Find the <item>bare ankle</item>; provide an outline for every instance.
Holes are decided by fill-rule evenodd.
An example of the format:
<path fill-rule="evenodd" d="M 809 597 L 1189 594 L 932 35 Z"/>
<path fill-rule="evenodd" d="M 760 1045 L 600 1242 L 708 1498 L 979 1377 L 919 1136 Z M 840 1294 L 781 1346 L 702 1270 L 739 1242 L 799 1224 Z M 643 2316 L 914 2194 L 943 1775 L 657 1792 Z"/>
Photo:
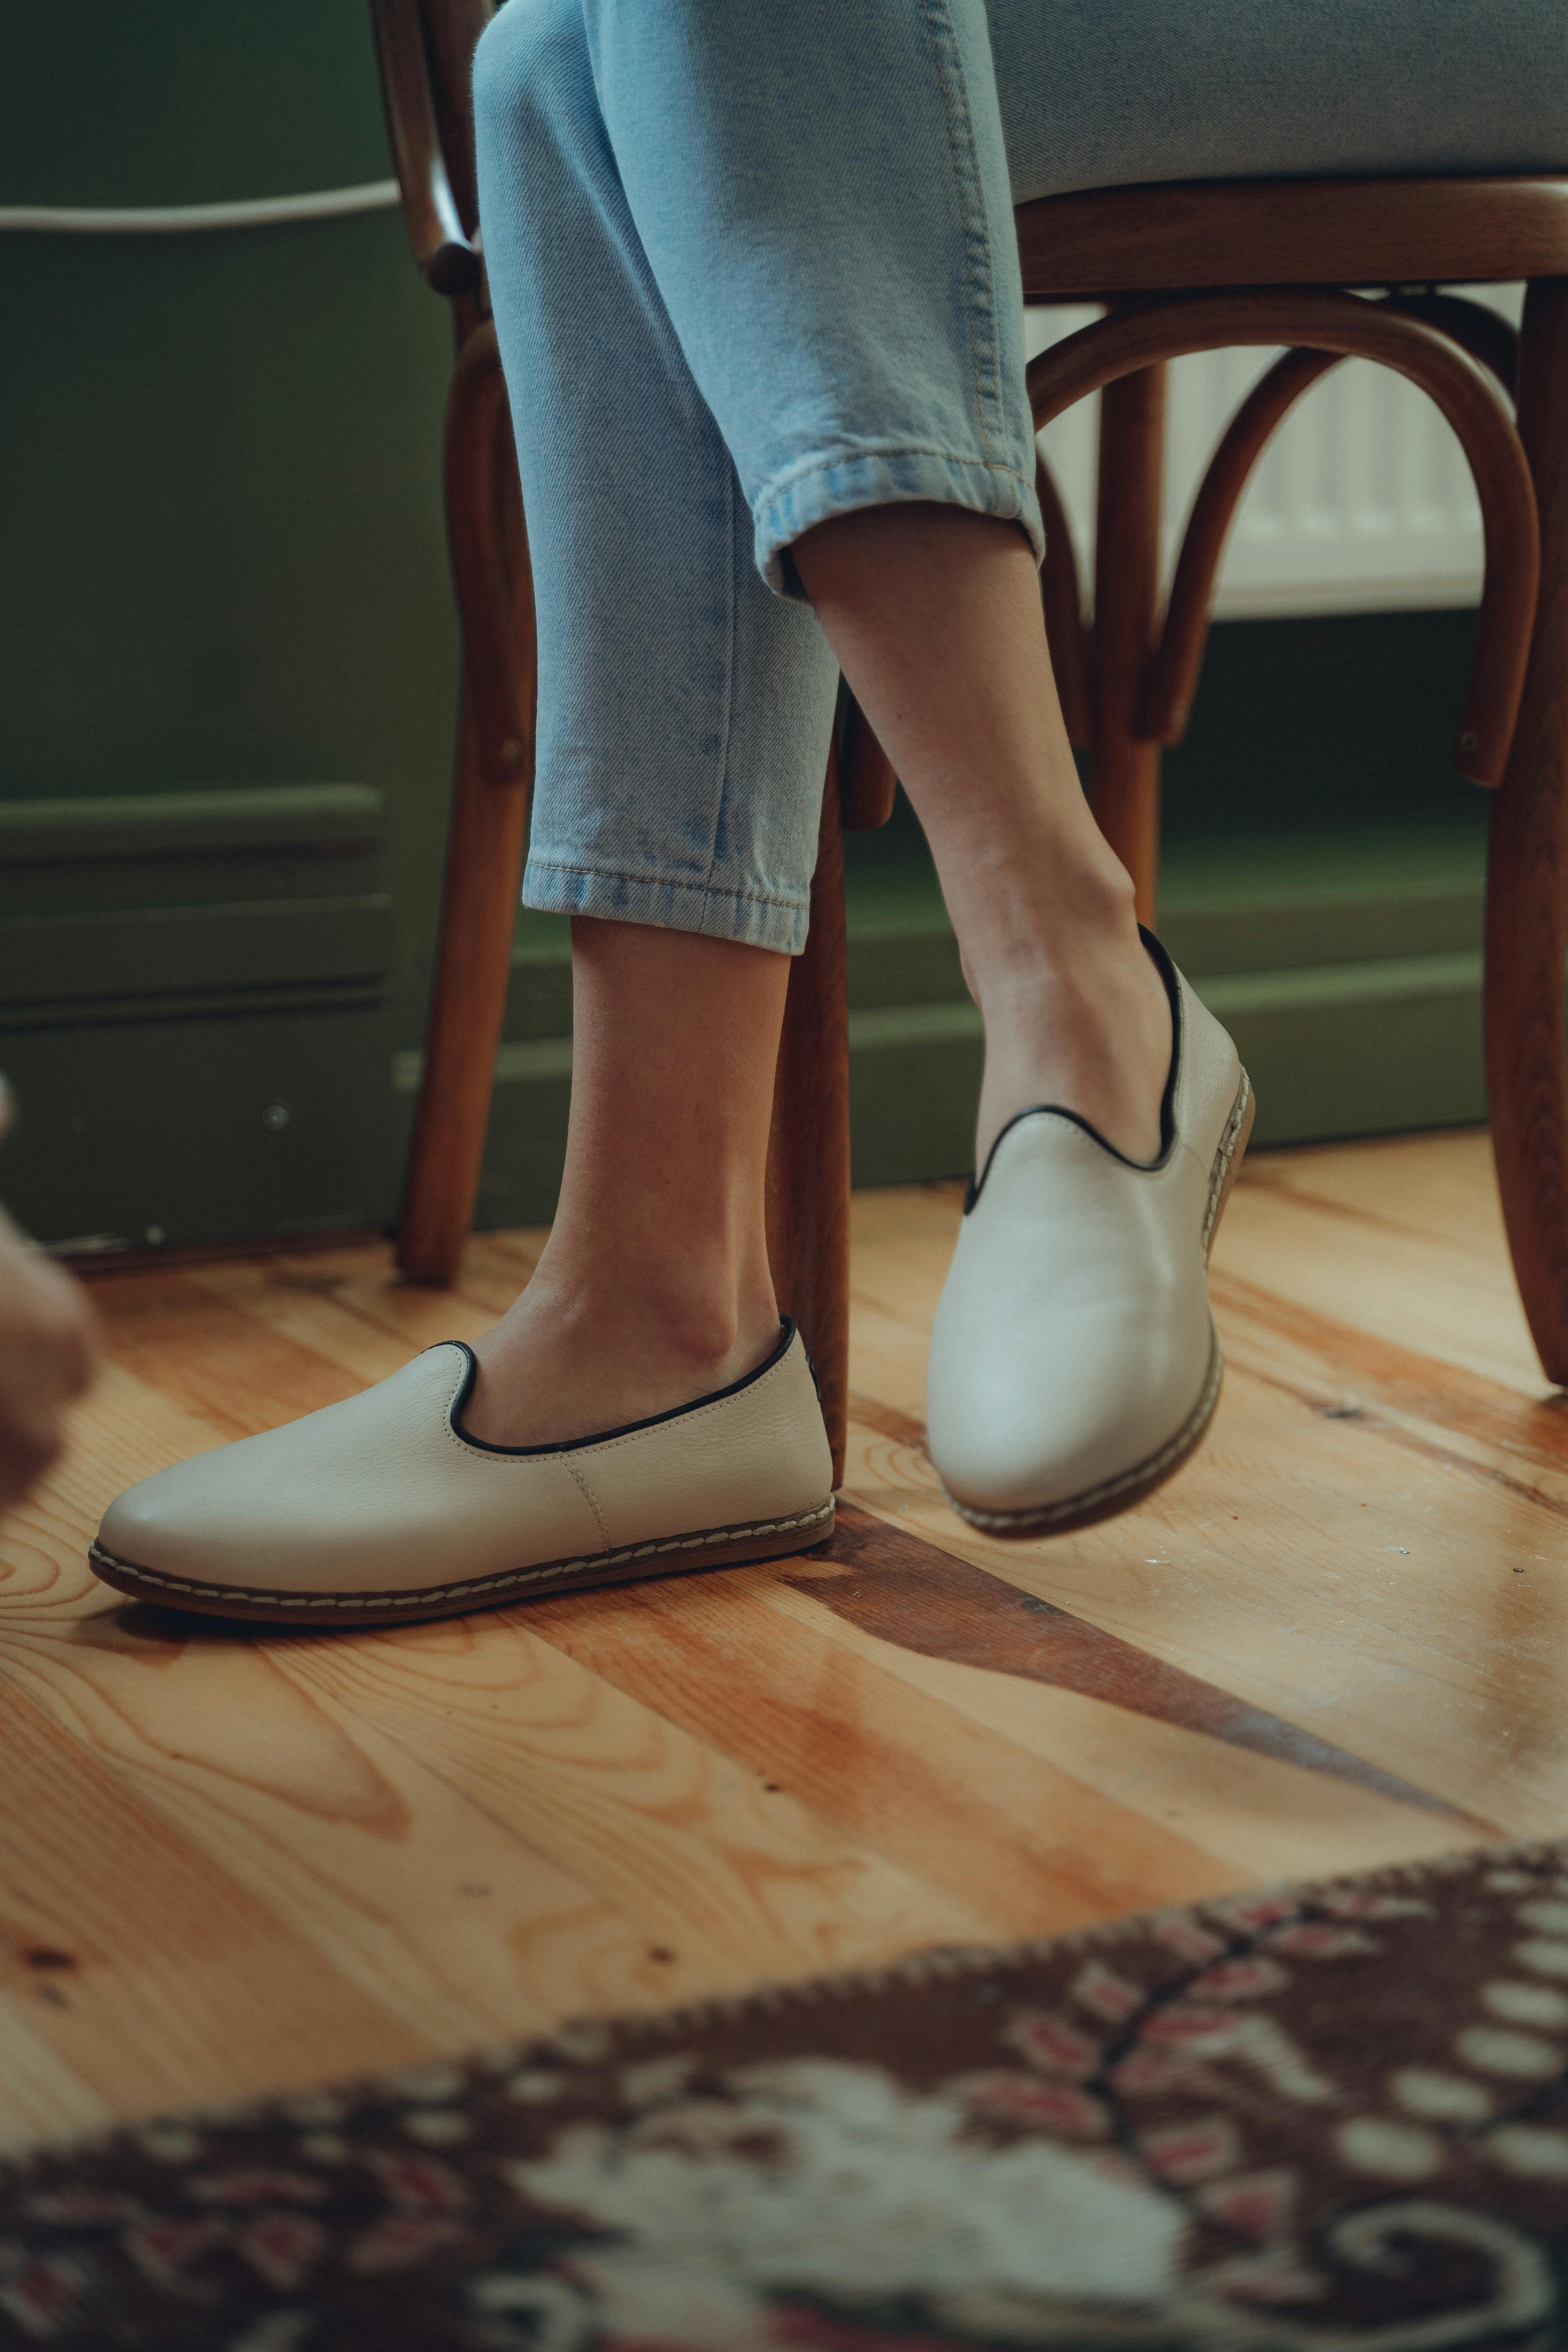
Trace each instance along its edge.
<path fill-rule="evenodd" d="M 1005 914 L 986 926 L 984 935 L 960 943 L 966 984 L 984 1011 L 988 996 L 997 1000 L 1016 992 L 1050 986 L 1071 992 L 1099 988 L 1108 968 L 1130 964 L 1135 973 L 1143 958 L 1132 887 L 1121 866 L 1111 860 L 1109 872 L 1093 867 L 1059 879 L 1052 888 L 1016 892 Z"/>
<path fill-rule="evenodd" d="M 773 1346 L 780 1328 L 777 1308 L 771 1299 L 765 1304 L 689 1296 L 641 1325 L 642 1343 L 649 1358 L 665 1357 L 698 1385 L 716 1386 L 749 1369 Z"/>
<path fill-rule="evenodd" d="M 977 1167 L 1012 1117 L 1027 1108 L 1047 1106 L 1074 1110 L 1129 1158 L 1146 1162 L 1157 1156 L 1162 1143 L 1160 1109 L 1172 1051 L 1170 1013 L 1163 978 L 1142 948 L 1134 925 L 1121 942 L 1098 938 L 1089 950 L 1009 960 L 981 977 L 976 994 L 986 1025 L 986 1061 L 977 1123 Z"/>
<path fill-rule="evenodd" d="M 548 1328 L 563 1340 L 594 1355 L 617 1349 L 700 1368 L 727 1361 L 738 1349 L 777 1327 L 770 1289 L 764 1298 L 721 1273 L 707 1277 L 700 1268 L 666 1267 L 646 1262 L 625 1267 L 608 1265 L 560 1278 L 545 1259 L 511 1314 L 540 1330 Z"/>
<path fill-rule="evenodd" d="M 470 1433 L 490 1443 L 517 1444 L 566 1443 L 691 1402 L 757 1368 L 777 1339 L 778 1319 L 770 1287 L 644 1262 L 588 1266 L 552 1265 L 548 1250 L 528 1287 L 508 1314 L 475 1344 L 481 1372 L 467 1415 Z"/>

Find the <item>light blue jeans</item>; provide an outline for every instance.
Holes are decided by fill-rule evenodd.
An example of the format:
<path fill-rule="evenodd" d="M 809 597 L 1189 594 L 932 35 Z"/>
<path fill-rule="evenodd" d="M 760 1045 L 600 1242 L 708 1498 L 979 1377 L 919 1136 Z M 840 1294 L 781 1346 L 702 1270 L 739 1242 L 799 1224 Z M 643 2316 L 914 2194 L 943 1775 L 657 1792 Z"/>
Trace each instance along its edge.
<path fill-rule="evenodd" d="M 1012 205 L 1079 187 L 1209 176 L 1550 167 L 1568 161 L 1568 16 L 1559 0 L 507 0 L 479 41 L 475 75 L 482 234 L 517 441 L 541 627 L 538 762 L 525 904 L 712 934 L 791 953 L 802 948 L 838 672 L 789 559 L 793 541 L 832 514 L 894 500 L 943 500 L 1017 523 L 1041 552 Z"/>

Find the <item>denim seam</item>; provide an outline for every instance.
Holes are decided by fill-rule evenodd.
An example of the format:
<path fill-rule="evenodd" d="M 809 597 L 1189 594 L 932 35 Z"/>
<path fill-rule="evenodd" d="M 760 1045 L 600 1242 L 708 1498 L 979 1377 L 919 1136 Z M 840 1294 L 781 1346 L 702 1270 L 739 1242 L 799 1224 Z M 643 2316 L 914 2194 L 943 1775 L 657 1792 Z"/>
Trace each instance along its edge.
<path fill-rule="evenodd" d="M 973 128 L 960 74 L 953 71 L 957 50 L 946 0 L 926 0 L 924 8 L 943 103 L 944 121 L 958 200 L 969 294 L 969 336 L 981 444 L 987 451 L 994 446 L 995 418 L 992 412 L 999 404 L 995 348 L 994 272 L 983 200 L 976 204 L 978 177 Z M 982 304 L 973 253 L 977 243 L 984 254 L 987 299 L 984 306 L 989 321 L 989 357 L 983 364 L 977 326 Z M 960 132 L 966 143 L 967 157 L 961 152 Z M 980 226 L 977 233 L 973 216 L 978 210 Z M 983 365 L 989 383 L 983 383 Z"/>
<path fill-rule="evenodd" d="M 558 860 L 531 852 L 527 864 L 543 870 L 591 879 L 605 879 L 657 889 L 689 890 L 712 897 L 759 905 L 791 913 L 798 913 L 810 904 L 808 895 L 795 900 L 721 886 L 706 878 L 683 880 L 666 876 L 641 874 Z"/>
<path fill-rule="evenodd" d="M 759 516 L 814 476 L 841 467 L 904 457 L 932 457 L 951 465 L 1005 474 L 1027 491 L 1033 491 L 1034 482 L 1005 460 L 961 455 L 932 445 L 898 442 L 869 449 L 843 451 L 803 465 L 761 488 L 756 497 L 755 512 Z"/>
<path fill-rule="evenodd" d="M 708 861 L 700 888 L 709 889 L 717 861 L 726 793 L 728 788 L 731 732 L 733 710 L 738 632 L 738 599 L 735 579 L 736 554 L 735 471 L 725 444 L 720 443 L 724 456 L 720 459 L 724 471 L 728 560 L 725 572 L 728 626 L 718 759 L 718 780 Z"/>

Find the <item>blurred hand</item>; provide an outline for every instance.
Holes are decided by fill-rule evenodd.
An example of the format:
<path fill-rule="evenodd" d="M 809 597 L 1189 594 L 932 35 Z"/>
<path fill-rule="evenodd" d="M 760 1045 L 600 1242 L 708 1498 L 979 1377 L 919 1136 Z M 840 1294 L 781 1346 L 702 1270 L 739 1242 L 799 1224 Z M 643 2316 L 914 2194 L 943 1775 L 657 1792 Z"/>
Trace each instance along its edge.
<path fill-rule="evenodd" d="M 16 1229 L 0 1209 L 0 1511 L 18 1502 L 59 1454 L 66 1409 L 89 1386 L 100 1351 L 96 1319 L 79 1286 Z M 0 1132 L 9 1123 L 10 1099 L 0 1080 Z"/>

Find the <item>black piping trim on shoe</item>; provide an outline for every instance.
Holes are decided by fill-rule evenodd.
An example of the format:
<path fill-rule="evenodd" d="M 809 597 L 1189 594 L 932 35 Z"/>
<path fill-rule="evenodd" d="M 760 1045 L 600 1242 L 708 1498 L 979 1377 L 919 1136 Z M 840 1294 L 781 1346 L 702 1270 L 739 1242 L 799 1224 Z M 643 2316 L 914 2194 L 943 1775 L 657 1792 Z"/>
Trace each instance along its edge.
<path fill-rule="evenodd" d="M 1076 1125 L 1116 1160 L 1140 1172 L 1156 1173 L 1167 1163 L 1175 1142 L 1173 1099 L 1179 1073 L 1183 1039 L 1183 1022 L 1179 982 L 1171 959 L 1153 933 L 1139 925 L 1140 937 L 1163 982 L 1171 1008 L 1173 1030 L 1172 1054 L 1160 1108 L 1162 1148 L 1153 1161 L 1135 1161 L 1111 1143 L 1091 1121 L 1067 1107 L 1050 1103 L 1029 1106 L 1014 1115 L 996 1135 L 978 1179 L 972 1172 L 967 1183 L 963 1213 L 969 1215 L 980 1196 L 1002 1140 L 1021 1120 L 1047 1112 Z"/>
<path fill-rule="evenodd" d="M 733 1396 L 760 1380 L 781 1361 L 795 1338 L 796 1327 L 792 1318 L 780 1316 L 781 1337 L 774 1349 L 762 1364 L 725 1387 L 701 1396 L 686 1404 L 573 1441 L 526 1446 L 502 1446 L 477 1438 L 463 1426 L 463 1415 L 473 1392 L 479 1369 L 478 1359 L 467 1343 L 456 1340 L 441 1343 L 458 1348 L 467 1360 L 467 1373 L 450 1408 L 450 1424 L 455 1434 L 468 1447 L 496 1454 L 517 1456 L 565 1455 L 666 1423 Z"/>

